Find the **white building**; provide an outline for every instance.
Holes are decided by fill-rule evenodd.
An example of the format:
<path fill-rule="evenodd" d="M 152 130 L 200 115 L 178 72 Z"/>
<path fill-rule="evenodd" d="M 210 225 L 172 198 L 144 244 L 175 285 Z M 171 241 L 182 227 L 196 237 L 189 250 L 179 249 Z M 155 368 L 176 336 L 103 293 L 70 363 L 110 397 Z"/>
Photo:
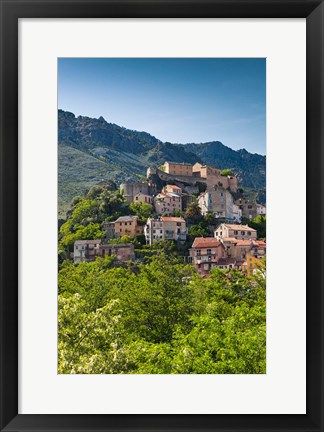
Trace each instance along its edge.
<path fill-rule="evenodd" d="M 144 228 L 144 233 L 146 241 L 149 245 L 152 245 L 153 241 L 166 240 L 175 240 L 181 242 L 185 242 L 187 235 L 186 221 L 181 217 L 177 217 L 163 216 L 158 218 L 149 218 Z"/>

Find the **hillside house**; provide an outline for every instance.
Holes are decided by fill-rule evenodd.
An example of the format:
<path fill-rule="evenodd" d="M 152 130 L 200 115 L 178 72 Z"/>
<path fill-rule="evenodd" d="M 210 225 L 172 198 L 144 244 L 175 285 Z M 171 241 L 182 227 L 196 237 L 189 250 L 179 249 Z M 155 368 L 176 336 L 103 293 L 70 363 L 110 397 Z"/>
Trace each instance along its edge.
<path fill-rule="evenodd" d="M 141 202 L 146 203 L 152 205 L 153 205 L 153 197 L 147 194 L 141 193 L 141 192 L 137 194 L 133 197 L 133 202 L 136 203 Z"/>
<path fill-rule="evenodd" d="M 130 243 L 126 243 L 124 244 L 103 244 L 99 245 L 97 252 L 97 256 L 103 257 L 108 256 L 114 255 L 118 261 L 123 262 L 132 261 L 135 259 L 134 246 L 134 245 Z"/>
<path fill-rule="evenodd" d="M 165 193 L 174 193 L 181 196 L 182 192 L 182 190 L 179 186 L 167 184 L 167 185 L 163 187 L 162 192 Z"/>
<path fill-rule="evenodd" d="M 154 199 L 154 206 L 155 212 L 159 215 L 170 215 L 174 214 L 175 211 L 181 211 L 182 209 L 182 203 L 181 196 L 175 193 L 164 193 L 160 192 L 162 193 L 157 194 L 155 198 Z"/>
<path fill-rule="evenodd" d="M 144 231 L 146 241 L 150 246 L 154 241 L 165 240 L 174 240 L 180 242 L 185 242 L 187 235 L 186 221 L 181 217 L 175 217 L 163 216 L 158 218 L 149 218 L 145 226 Z"/>
<path fill-rule="evenodd" d="M 115 230 L 115 237 L 118 238 L 126 235 L 132 237 L 132 238 L 136 236 L 136 235 L 143 234 L 144 228 L 142 225 L 140 225 L 138 216 L 121 216 L 114 222 Z"/>
<path fill-rule="evenodd" d="M 208 213 L 212 213 L 218 220 L 219 218 L 226 219 L 233 219 L 233 198 L 230 192 L 222 187 L 215 186 L 210 190 L 208 190 L 200 195 L 198 198 L 198 204 L 201 209 L 201 212 L 204 216 Z"/>
<path fill-rule="evenodd" d="M 234 202 L 239 207 L 242 212 L 242 217 L 248 219 L 254 219 L 257 215 L 257 206 L 256 202 L 240 198 Z"/>
<path fill-rule="evenodd" d="M 252 241 L 257 239 L 257 231 L 254 229 L 246 225 L 230 224 L 222 223 L 214 232 L 214 237 L 218 239 L 227 238 L 233 238 L 239 240 L 248 240 Z"/>
<path fill-rule="evenodd" d="M 225 253 L 225 249 L 223 244 L 215 238 L 207 238 L 197 237 L 194 241 L 192 246 L 190 250 L 190 256 L 192 264 L 196 269 L 198 273 L 204 276 L 208 275 L 211 269 L 217 266 L 217 263 L 221 260 L 227 258 Z"/>
<path fill-rule="evenodd" d="M 74 252 L 73 256 L 74 260 L 74 263 L 89 262 L 94 261 L 96 254 L 96 252 L 99 247 L 101 243 L 101 242 L 100 238 L 99 240 L 79 240 L 75 241 L 74 246 Z"/>

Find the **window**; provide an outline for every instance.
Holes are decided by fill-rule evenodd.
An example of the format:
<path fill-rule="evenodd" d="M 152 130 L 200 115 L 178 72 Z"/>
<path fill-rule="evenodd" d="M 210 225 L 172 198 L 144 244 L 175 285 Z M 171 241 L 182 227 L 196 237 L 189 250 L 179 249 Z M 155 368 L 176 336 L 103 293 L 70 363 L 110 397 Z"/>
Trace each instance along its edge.
<path fill-rule="evenodd" d="M 251 235 L 251 232 L 249 230 L 248 235 L 252 236 Z"/>
<path fill-rule="evenodd" d="M 197 256 L 201 256 L 201 250 L 197 250 Z"/>
<path fill-rule="evenodd" d="M 241 234 L 242 236 L 246 234 L 245 233 L 244 231 L 241 231 Z"/>
<path fill-rule="evenodd" d="M 238 231 L 234 231 L 234 235 L 238 235 Z"/>
<path fill-rule="evenodd" d="M 248 205 L 248 209 L 252 209 L 252 205 Z"/>
<path fill-rule="evenodd" d="M 76 246 L 76 250 L 78 250 L 78 246 Z"/>
<path fill-rule="evenodd" d="M 138 196 L 136 196 L 136 202 L 138 200 Z"/>
<path fill-rule="evenodd" d="M 163 232 L 163 230 L 160 230 L 161 235 Z"/>
<path fill-rule="evenodd" d="M 223 197 L 223 192 L 221 192 L 220 196 Z"/>
<path fill-rule="evenodd" d="M 211 249 L 207 249 L 207 255 L 211 255 Z"/>

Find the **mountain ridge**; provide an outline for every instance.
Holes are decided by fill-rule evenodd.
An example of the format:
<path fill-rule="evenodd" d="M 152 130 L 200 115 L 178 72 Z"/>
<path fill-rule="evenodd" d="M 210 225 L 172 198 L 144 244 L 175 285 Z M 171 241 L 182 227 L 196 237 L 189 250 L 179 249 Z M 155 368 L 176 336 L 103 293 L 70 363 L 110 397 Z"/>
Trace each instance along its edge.
<path fill-rule="evenodd" d="M 246 149 L 234 150 L 218 141 L 212 141 L 205 143 L 190 143 L 186 144 L 163 142 L 147 132 L 128 129 L 113 123 L 108 123 L 102 116 L 97 119 L 85 116 L 76 117 L 73 113 L 59 109 L 58 114 L 59 175 L 59 213 L 62 218 L 72 198 L 77 195 L 81 195 L 87 191 L 90 186 L 102 181 L 112 180 L 118 183 L 143 179 L 149 166 L 159 166 L 166 161 L 194 163 L 196 162 L 205 163 L 222 169 L 229 168 L 238 176 L 240 185 L 244 188 L 252 189 L 257 192 L 265 190 L 266 164 L 266 157 L 261 155 L 249 153 Z"/>

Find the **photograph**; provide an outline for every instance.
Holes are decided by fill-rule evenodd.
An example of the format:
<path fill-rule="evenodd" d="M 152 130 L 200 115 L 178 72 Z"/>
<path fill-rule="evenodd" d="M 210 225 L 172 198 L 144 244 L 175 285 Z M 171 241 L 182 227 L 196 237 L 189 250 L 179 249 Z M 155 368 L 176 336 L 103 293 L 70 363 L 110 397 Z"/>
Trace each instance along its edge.
<path fill-rule="evenodd" d="M 211 58 L 203 57 L 95 58 L 61 57 L 57 59 L 58 185 L 57 209 L 58 235 L 58 323 L 57 374 L 266 374 L 266 211 L 266 58 Z"/>

